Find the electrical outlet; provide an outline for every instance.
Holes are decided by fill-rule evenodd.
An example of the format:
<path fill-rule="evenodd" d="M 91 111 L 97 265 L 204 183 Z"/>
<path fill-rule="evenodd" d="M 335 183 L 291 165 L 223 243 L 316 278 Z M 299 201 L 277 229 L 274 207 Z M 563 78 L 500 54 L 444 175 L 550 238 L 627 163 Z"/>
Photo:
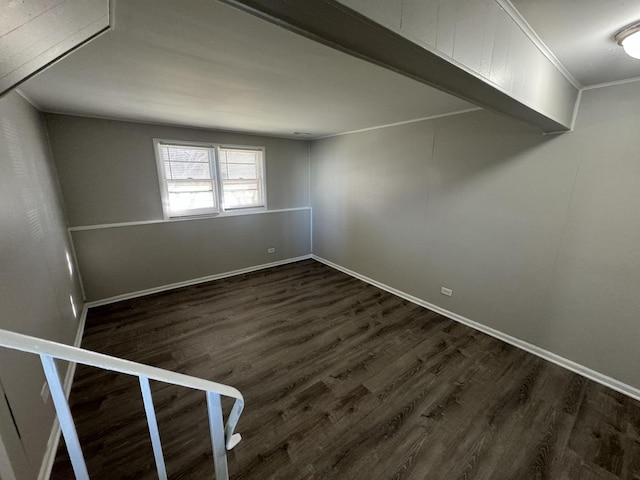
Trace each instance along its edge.
<path fill-rule="evenodd" d="M 42 387 L 40 394 L 45 405 L 48 401 L 50 397 L 50 391 L 47 382 L 45 382 Z"/>
<path fill-rule="evenodd" d="M 271 248 L 268 248 L 267 252 L 270 254 L 272 254 L 276 252 L 276 249 L 273 247 L 269 247 Z"/>
<path fill-rule="evenodd" d="M 451 297 L 453 292 L 451 289 L 445 287 L 441 287 L 441 294 Z"/>

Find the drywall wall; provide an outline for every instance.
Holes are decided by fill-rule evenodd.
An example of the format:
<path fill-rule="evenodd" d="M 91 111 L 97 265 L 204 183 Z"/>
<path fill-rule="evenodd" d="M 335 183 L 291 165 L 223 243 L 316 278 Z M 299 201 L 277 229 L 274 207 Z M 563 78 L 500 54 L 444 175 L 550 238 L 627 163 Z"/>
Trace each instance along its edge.
<path fill-rule="evenodd" d="M 98 300 L 223 273 L 303 256 L 310 254 L 310 209 L 254 215 L 242 215 L 212 219 L 190 220 L 101 229 L 74 231 L 73 236 L 79 264 L 88 266 L 83 272 L 84 287 L 88 294 L 88 300 Z M 266 253 L 269 247 L 277 248 L 274 254 Z"/>
<path fill-rule="evenodd" d="M 304 141 L 156 125 L 48 114 L 46 118 L 70 225 L 74 227 L 104 226 L 95 230 L 71 229 L 88 302 L 92 301 L 305 255 L 310 253 L 310 212 L 306 210 L 285 210 L 309 207 L 309 143 Z M 265 146 L 268 213 L 228 217 L 215 217 L 119 227 L 109 226 L 118 223 L 163 220 L 160 193 L 153 144 L 153 138 L 259 146 Z M 277 248 L 275 254 L 266 253 L 269 247 Z"/>
<path fill-rule="evenodd" d="M 43 119 L 37 110 L 14 92 L 0 98 L 0 274 L 0 328 L 69 344 L 74 341 L 83 304 L 82 296 L 74 269 L 66 222 Z M 5 448 L 13 458 L 18 479 L 27 478 L 31 480 L 37 476 L 54 419 L 54 412 L 50 401 L 45 404 L 39 394 L 45 380 L 38 358 L 0 348 L 0 382 L 12 409 L 21 437 L 17 451 L 12 449 L 15 438 L 11 422 L 0 418 L 0 426 Z M 0 408 L 0 417 L 6 412 L 6 408 Z M 72 300 L 77 310 L 74 314 Z M 24 448 L 24 456 L 19 452 Z"/>
<path fill-rule="evenodd" d="M 575 132 L 557 136 L 543 136 L 529 126 L 483 111 L 314 141 L 311 148 L 312 170 L 313 240 L 314 254 L 385 284 L 574 361 L 635 387 L 640 387 L 640 349 L 636 348 L 640 337 L 640 249 L 640 165 L 637 154 L 640 144 L 637 128 L 640 116 L 640 82 L 584 91 Z M 441 285 L 453 289 L 452 298 L 439 294 Z"/>

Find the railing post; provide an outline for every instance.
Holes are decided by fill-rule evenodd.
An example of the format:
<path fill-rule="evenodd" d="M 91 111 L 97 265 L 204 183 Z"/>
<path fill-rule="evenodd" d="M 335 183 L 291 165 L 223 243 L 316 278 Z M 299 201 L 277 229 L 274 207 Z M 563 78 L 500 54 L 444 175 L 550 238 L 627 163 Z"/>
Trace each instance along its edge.
<path fill-rule="evenodd" d="M 75 475 L 76 480 L 89 480 L 89 477 L 74 423 L 71 413 L 62 385 L 55 361 L 51 356 L 40 354 L 41 361 L 55 408 Z"/>
<path fill-rule="evenodd" d="M 0 347 L 34 354 L 40 357 L 72 465 L 76 480 L 90 480 L 73 419 L 56 364 L 55 359 L 135 376 L 139 378 L 157 468 L 160 480 L 166 480 L 166 466 L 163 458 L 156 416 L 149 381 L 153 380 L 206 392 L 216 480 L 228 480 L 228 469 L 226 451 L 232 449 L 241 439 L 241 435 L 234 432 L 244 407 L 244 398 L 238 390 L 230 386 L 199 378 L 189 376 L 79 348 L 5 330 L 0 329 Z M 223 422 L 221 399 L 222 395 L 235 399 L 226 427 Z"/>
<path fill-rule="evenodd" d="M 155 460 L 158 474 L 159 480 L 167 480 L 166 468 L 163 455 L 158 426 L 148 377 L 143 376 L 139 376 L 139 378 L 144 405 Z"/>
<path fill-rule="evenodd" d="M 219 394 L 210 391 L 206 391 L 212 446 L 216 480 L 228 480 L 228 471 L 226 453 L 225 437 L 222 411 L 221 398 Z"/>

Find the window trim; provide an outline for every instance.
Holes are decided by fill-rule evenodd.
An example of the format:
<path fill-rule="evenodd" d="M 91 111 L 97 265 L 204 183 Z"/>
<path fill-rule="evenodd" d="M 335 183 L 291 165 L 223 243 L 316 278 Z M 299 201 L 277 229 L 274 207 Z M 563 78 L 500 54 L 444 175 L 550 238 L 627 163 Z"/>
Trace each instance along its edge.
<path fill-rule="evenodd" d="M 262 146 L 189 141 L 155 138 L 153 141 L 163 214 L 165 220 L 195 217 L 230 216 L 237 214 L 266 211 L 268 207 L 267 199 L 266 148 Z M 164 168 L 161 149 L 162 145 L 167 145 L 200 147 L 209 149 L 210 164 L 216 204 L 214 208 L 193 209 L 177 212 L 170 212 L 168 184 L 164 174 Z M 219 152 L 221 148 L 261 151 L 261 170 L 262 176 L 259 183 L 259 189 L 261 186 L 262 205 L 256 206 L 228 208 L 224 208 L 224 199 L 223 186 L 219 158 Z"/>

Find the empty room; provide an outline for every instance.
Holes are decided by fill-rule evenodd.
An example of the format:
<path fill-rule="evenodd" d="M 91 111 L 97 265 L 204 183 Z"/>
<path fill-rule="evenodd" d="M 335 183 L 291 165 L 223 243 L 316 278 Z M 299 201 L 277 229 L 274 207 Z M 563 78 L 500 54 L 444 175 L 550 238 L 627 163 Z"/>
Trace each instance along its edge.
<path fill-rule="evenodd" d="M 640 1 L 514 0 L 181 0 L 63 0 L 3 3 L 0 26 L 0 480 L 132 479 L 433 480 L 639 480 L 640 472 Z"/>

